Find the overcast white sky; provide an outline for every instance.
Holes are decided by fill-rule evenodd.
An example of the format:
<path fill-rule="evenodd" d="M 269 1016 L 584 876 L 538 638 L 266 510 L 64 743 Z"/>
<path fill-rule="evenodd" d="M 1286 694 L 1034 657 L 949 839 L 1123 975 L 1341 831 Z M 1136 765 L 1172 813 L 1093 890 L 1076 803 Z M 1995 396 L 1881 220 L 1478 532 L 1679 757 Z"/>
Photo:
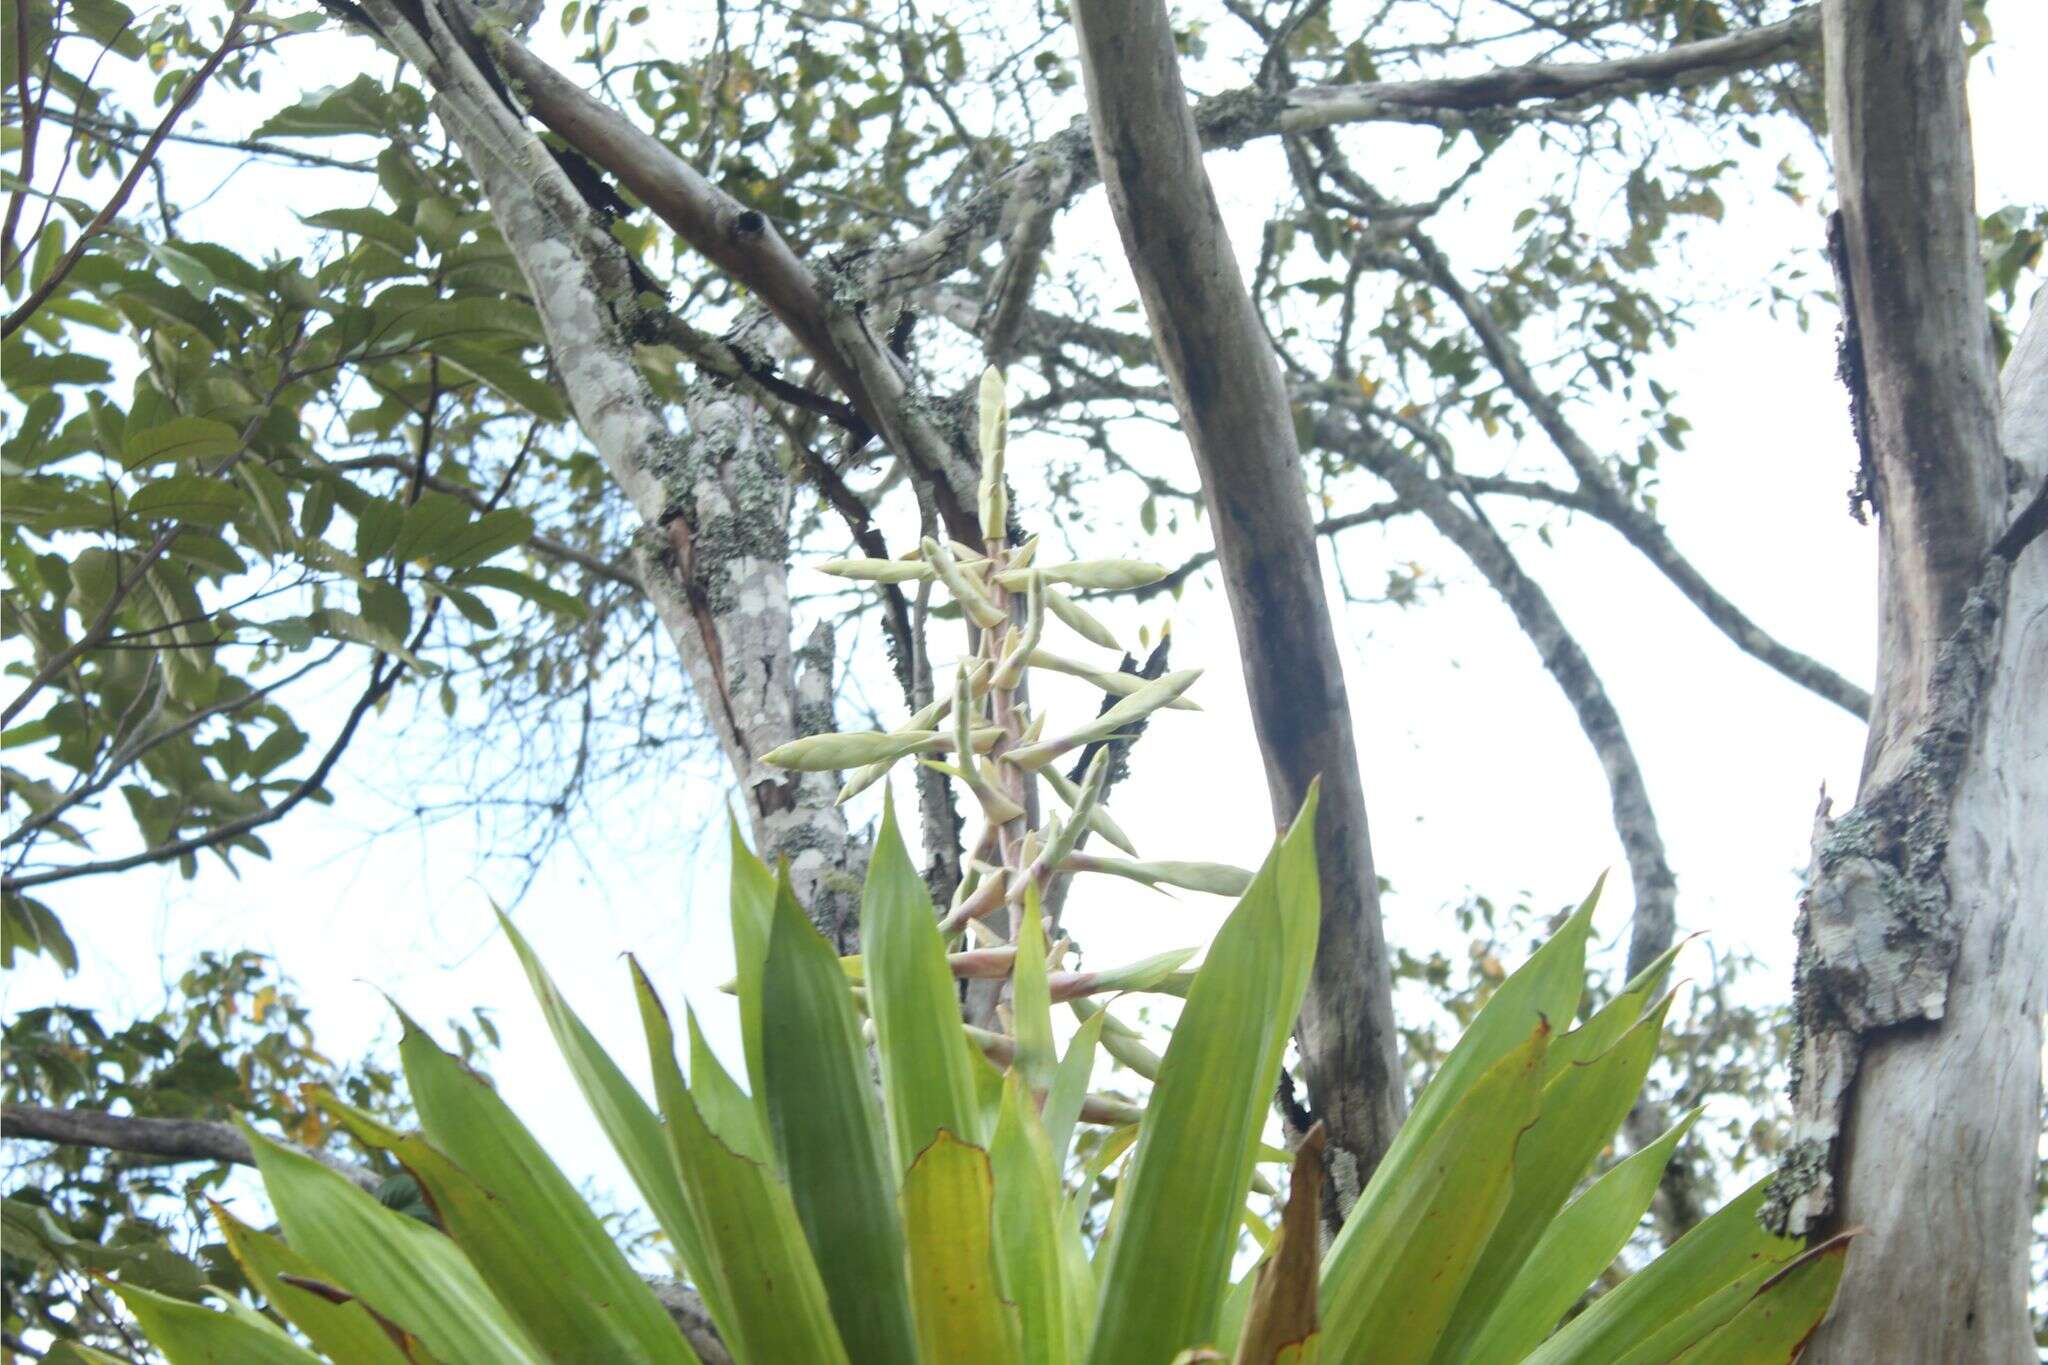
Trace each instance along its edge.
<path fill-rule="evenodd" d="M 85 965 L 69 980 L 38 961 L 6 977 L 7 1009 L 60 999 L 118 1016 L 154 1006 L 199 949 L 253 947 L 274 954 L 312 1006 L 325 1051 L 348 1056 L 388 1033 L 379 987 L 425 1021 L 490 1006 L 507 1039 L 496 1073 L 510 1098 L 573 1172 L 613 1184 L 618 1174 L 557 1061 L 510 954 L 491 934 L 488 898 L 513 886 L 484 874 L 459 824 L 365 842 L 392 814 L 357 778 L 343 777 L 333 811 L 303 810 L 273 832 L 274 863 L 243 862 L 239 880 L 208 861 L 196 882 L 153 871 L 51 889 Z M 1420 949 L 1447 941 L 1442 911 L 1471 891 L 1548 906 L 1575 899 L 1604 867 L 1618 872 L 1599 928 L 1612 964 L 1625 940 L 1628 890 L 1600 769 L 1559 694 L 1501 604 L 1453 552 L 1418 525 L 1364 533 L 1341 551 L 1367 584 L 1392 560 L 1415 557 L 1447 580 L 1443 597 L 1415 610 L 1351 609 L 1341 616 L 1377 861 L 1396 889 L 1386 904 L 1390 937 Z M 1597 526 L 1560 527 L 1554 550 L 1525 535 L 1520 548 L 1599 668 L 1639 753 L 1680 885 L 1680 924 L 1762 955 L 1781 995 L 1788 986 L 1794 889 L 1819 784 L 1849 795 L 1863 744 L 1860 725 L 1737 651 L 1624 545 Z M 1708 311 L 1656 372 L 1677 379 L 1693 430 L 1687 454 L 1666 459 L 1660 506 L 1676 540 L 1729 595 L 1782 640 L 1861 680 L 1872 670 L 1875 540 L 1844 513 L 1854 460 L 1827 317 L 1806 334 L 1755 309 Z M 697 766 L 606 811 L 601 844 L 557 853 L 518 912 L 521 923 L 585 1017 L 630 1068 L 642 1055 L 619 954 L 636 951 L 673 1004 L 686 992 L 716 1029 L 730 1028 L 716 985 L 731 967 L 723 913 L 722 788 Z M 1204 584 L 1174 607 L 1175 666 L 1202 665 L 1204 714 L 1169 713 L 1143 744 L 1115 809 L 1145 852 L 1257 863 L 1271 828 L 1222 596 Z M 1994 4 L 2000 43 L 1972 77 L 1981 206 L 2048 198 L 2040 151 L 2048 5 Z M 1094 893 L 1076 896 L 1070 923 L 1100 963 L 1206 937 L 1222 905 Z M 1704 233 L 1685 268 L 1737 296 L 1789 248 L 1819 241 L 1819 218 L 1757 188 L 1757 203 L 1734 208 L 1740 229 Z M 1212 161 L 1233 224 L 1256 223 L 1271 199 L 1255 152 Z M 262 168 L 249 168 L 224 187 L 205 213 L 259 223 L 281 211 Z M 405 744 L 381 730 L 350 754 L 347 766 L 385 790 Z M 1099 190 L 1061 223 L 1063 246 L 1115 240 Z M 1028 429 L 1013 437 L 1014 462 L 1028 472 L 1034 442 Z M 1090 698 L 1054 693 L 1050 705 L 1093 709 Z M 304 76 L 308 86 L 345 77 L 331 68 Z M 273 81 L 266 105 L 291 97 Z"/>

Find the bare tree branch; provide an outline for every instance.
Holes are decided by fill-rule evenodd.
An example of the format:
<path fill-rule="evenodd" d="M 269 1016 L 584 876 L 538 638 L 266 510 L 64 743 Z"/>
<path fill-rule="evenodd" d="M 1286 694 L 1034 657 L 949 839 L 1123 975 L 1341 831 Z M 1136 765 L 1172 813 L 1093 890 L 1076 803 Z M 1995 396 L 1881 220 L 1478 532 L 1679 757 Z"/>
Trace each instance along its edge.
<path fill-rule="evenodd" d="M 1316 848 L 1322 896 L 1320 941 L 1298 1034 L 1312 1105 L 1328 1127 L 1335 1216 L 1341 1219 L 1390 1143 L 1405 1106 L 1392 1015 L 1390 978 L 1342 660 L 1325 598 L 1288 395 L 1222 225 L 1181 79 L 1171 26 L 1161 0 L 1089 0 L 1074 7 L 1096 150 L 1124 246 L 1202 478 L 1277 821 L 1291 820 L 1315 780 L 1323 783 Z"/>
<path fill-rule="evenodd" d="M 255 1161 L 246 1138 L 234 1125 L 220 1121 L 122 1116 L 93 1110 L 8 1103 L 0 1108 L 0 1135 L 12 1141 L 34 1141 L 112 1151 L 160 1159 L 172 1163 L 203 1162 L 253 1166 Z M 383 1181 L 375 1171 L 317 1149 L 297 1148 L 367 1191 L 374 1191 Z"/>
<path fill-rule="evenodd" d="M 1538 63 L 1497 69 L 1472 76 L 1400 82 L 1374 82 L 1342 86 L 1304 87 L 1288 92 L 1272 131 L 1292 134 L 1354 122 L 1396 120 L 1405 116 L 1436 123 L 1447 113 L 1516 109 L 1533 101 L 1574 102 L 1592 97 L 1607 100 L 1683 87 L 1799 56 L 1813 48 L 1819 37 L 1819 12 L 1811 5 L 1782 22 L 1720 37 L 1682 44 L 1662 52 L 1598 62 L 1562 64 Z"/>
<path fill-rule="evenodd" d="M 1616 711 L 1589 659 L 1546 594 L 1520 564 L 1507 542 L 1474 506 L 1463 506 L 1418 462 L 1365 431 L 1322 414 L 1315 422 L 1315 442 L 1329 449 L 1340 450 L 1385 480 L 1404 502 L 1422 512 L 1443 536 L 1457 546 L 1505 602 L 1572 708 L 1608 779 L 1615 828 L 1628 859 L 1635 900 L 1627 972 L 1633 977 L 1669 948 L 1674 940 L 1676 887 L 1639 764 Z"/>
<path fill-rule="evenodd" d="M 1029 302 L 1044 255 L 1050 243 L 1058 206 L 1068 199 L 1063 181 L 1074 173 L 1053 156 L 1040 159 L 1024 173 L 1028 191 L 1013 197 L 1007 206 L 1002 234 L 1005 253 L 988 286 L 978 326 L 990 364 L 1006 365 L 1027 315 Z"/>
<path fill-rule="evenodd" d="M 722 1340 L 701 1295 L 677 1279 L 649 1277 L 648 1282 L 663 1306 L 691 1346 L 702 1365 L 734 1365 L 732 1357 Z"/>
<path fill-rule="evenodd" d="M 1326 518 L 1314 523 L 1314 533 L 1321 538 L 1333 538 L 1346 531 L 1367 525 L 1380 524 L 1416 510 L 1415 506 L 1402 497 Z M 1114 596 L 1122 600 L 1133 601 L 1176 590 L 1195 574 L 1217 561 L 1217 552 L 1212 549 L 1192 554 L 1160 580 L 1137 588 L 1102 594 L 1088 593 L 1083 597 Z"/>
<path fill-rule="evenodd" d="M 1513 342 L 1486 304 L 1460 282 L 1445 256 L 1418 227 L 1407 234 L 1417 260 L 1387 256 L 1388 264 L 1427 281 L 1452 301 L 1478 337 L 1489 360 L 1569 464 L 1592 500 L 1590 510 L 1617 530 L 1739 647 L 1795 682 L 1862 718 L 1869 716 L 1870 695 L 1819 662 L 1780 643 L 1727 598 L 1676 549 L 1661 523 L 1631 500 L 1555 401 L 1534 378 Z"/>
<path fill-rule="evenodd" d="M 1676 45 L 1664 52 L 1610 61 L 1503 68 L 1469 77 L 1332 87 L 1322 96 L 1314 86 L 1282 94 L 1246 87 L 1206 97 L 1194 104 L 1193 113 L 1201 145 L 1212 150 L 1348 122 L 1385 121 L 1460 124 L 1476 111 L 1509 109 L 1545 95 L 1579 102 L 1606 94 L 1616 98 L 1666 90 L 1799 56 L 1811 48 L 1818 30 L 1814 11 L 1809 7 L 1785 22 L 1726 37 Z M 875 255 L 862 279 L 876 297 L 936 283 L 966 266 L 1015 215 L 1009 201 L 1058 187 L 1066 198 L 1047 201 L 1062 209 L 1101 178 L 1086 120 L 1081 120 L 1024 155 L 1015 167 L 916 237 Z M 1071 174 L 1048 180 L 1037 169 L 1048 157 Z"/>
<path fill-rule="evenodd" d="M 49 74 L 54 65 L 54 53 L 45 53 L 43 79 L 31 96 L 31 73 L 35 64 L 29 57 L 31 46 L 28 8 L 17 5 L 13 27 L 17 54 L 14 78 L 21 151 L 17 169 L 18 184 L 9 195 L 4 215 L 0 215 L 0 271 L 12 272 L 20 254 L 14 238 L 34 179 L 40 122 L 47 110 L 51 85 Z"/>

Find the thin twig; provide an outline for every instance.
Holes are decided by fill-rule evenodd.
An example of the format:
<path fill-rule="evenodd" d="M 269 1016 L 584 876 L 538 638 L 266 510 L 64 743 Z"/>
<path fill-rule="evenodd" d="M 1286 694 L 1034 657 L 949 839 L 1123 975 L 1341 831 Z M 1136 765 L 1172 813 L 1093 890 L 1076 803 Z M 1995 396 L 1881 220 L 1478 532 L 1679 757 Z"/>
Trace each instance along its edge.
<path fill-rule="evenodd" d="M 255 0 L 244 0 L 234 11 L 219 46 L 184 85 L 166 115 L 135 160 L 114 193 L 100 211 L 80 229 L 79 235 L 45 278 L 0 325 L 0 339 L 12 335 L 47 302 L 79 262 L 90 242 L 110 224 L 125 204 L 176 123 L 204 85 L 235 48 L 235 41 L 253 6 Z"/>
<path fill-rule="evenodd" d="M 235 151 L 293 162 L 308 167 L 340 170 L 363 174 L 376 174 L 374 163 L 351 161 L 303 151 L 255 138 L 238 139 L 213 137 L 197 133 L 170 132 L 162 140 L 183 144 Z M 41 116 L 52 123 L 83 130 L 133 149 L 133 143 L 143 138 L 146 132 L 143 128 L 75 110 L 45 109 Z"/>

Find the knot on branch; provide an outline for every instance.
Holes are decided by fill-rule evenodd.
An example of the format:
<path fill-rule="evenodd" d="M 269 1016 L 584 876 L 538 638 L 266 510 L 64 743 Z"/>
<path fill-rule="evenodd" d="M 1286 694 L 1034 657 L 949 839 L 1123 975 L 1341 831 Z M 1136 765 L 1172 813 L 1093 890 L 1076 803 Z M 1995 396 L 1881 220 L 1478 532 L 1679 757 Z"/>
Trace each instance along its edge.
<path fill-rule="evenodd" d="M 1198 130 L 1203 145 L 1214 148 L 1237 148 L 1256 138 L 1269 134 L 1286 108 L 1286 97 L 1280 94 L 1246 87 L 1214 96 L 1201 102 L 1198 111 Z"/>
<path fill-rule="evenodd" d="M 1943 1016 L 1956 944 L 1948 909 L 1948 888 L 1942 865 L 1946 849 L 1946 820 L 1938 833 L 1926 815 L 1914 813 L 1896 800 L 1882 800 L 1854 809 L 1837 822 L 1827 822 L 1814 850 L 1814 867 L 1801 898 L 1802 1007 L 1858 1032 Z"/>

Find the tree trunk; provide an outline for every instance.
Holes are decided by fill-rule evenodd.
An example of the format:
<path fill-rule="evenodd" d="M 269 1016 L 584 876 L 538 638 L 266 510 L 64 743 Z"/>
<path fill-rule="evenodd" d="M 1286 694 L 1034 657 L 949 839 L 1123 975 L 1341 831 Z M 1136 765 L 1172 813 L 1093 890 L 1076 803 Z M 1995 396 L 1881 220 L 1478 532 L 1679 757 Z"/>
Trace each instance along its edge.
<path fill-rule="evenodd" d="M 1160 0 L 1085 0 L 1074 7 L 1097 161 L 1165 370 L 1198 465 L 1234 622 L 1276 823 L 1291 820 L 1315 779 L 1323 782 L 1317 837 L 1322 919 L 1314 974 L 1297 1032 L 1311 1106 L 1328 1130 L 1326 1161 L 1342 1214 L 1383 1154 L 1404 1112 L 1387 960 L 1350 710 L 1317 554 L 1288 392 L 1236 263 L 1205 169 L 1167 15 Z"/>
<path fill-rule="evenodd" d="M 1978 255 L 1958 0 L 1829 0 L 1825 12 L 1829 111 L 1840 180 L 1848 358 L 1870 499 L 1880 516 L 1880 670 L 1858 803 L 1837 821 L 1823 807 L 1801 910 L 1794 1067 L 1795 1143 L 1775 1187 L 1771 1215 L 1794 1233 L 1862 1226 L 1833 1315 L 1804 1358 L 1810 1362 L 1925 1361 L 2035 1362 L 2027 1295 L 2041 1075 L 2041 1005 L 2048 964 L 2048 546 L 2035 534 L 2048 474 L 2048 326 L 2040 300 L 2005 373 L 2003 453 Z"/>
<path fill-rule="evenodd" d="M 787 564 L 791 490 L 770 449 L 766 420 L 746 397 L 702 381 L 685 402 L 688 430 L 676 433 L 637 366 L 625 324 L 636 316 L 635 287 L 623 249 L 595 223 L 543 143 L 496 93 L 439 6 L 425 5 L 415 17 L 394 0 L 367 0 L 387 44 L 416 66 L 433 91 L 433 107 L 483 185 L 495 223 L 527 281 L 563 386 L 580 426 L 641 519 L 636 545 L 642 579 L 733 772 L 758 850 L 767 859 L 787 857 L 799 899 L 822 932 L 844 952 L 853 949 L 858 927 L 858 884 L 867 853 L 835 805 L 832 775 L 790 773 L 761 764 L 759 755 L 800 735 L 831 727 L 830 636 L 792 650 Z"/>
<path fill-rule="evenodd" d="M 1939 1018 L 1875 1031 L 1868 1037 L 1844 1109 L 1833 1225 L 1867 1227 L 1854 1249 L 1835 1313 L 1805 1359 L 1815 1363 L 1885 1360 L 2037 1362 L 2028 1302 L 2035 1168 L 2041 1098 L 2042 998 L 2048 986 L 2048 681 L 2048 541 L 2037 536 L 2010 561 L 1994 557 L 1983 598 L 1982 693 L 1957 765 L 1946 823 L 1946 913 L 1954 931 L 1954 957 Z M 2006 370 L 2003 412 L 2014 518 L 2048 484 L 2048 293 L 2042 294 Z M 1799 1123 L 1810 1118 L 1802 1095 Z"/>

